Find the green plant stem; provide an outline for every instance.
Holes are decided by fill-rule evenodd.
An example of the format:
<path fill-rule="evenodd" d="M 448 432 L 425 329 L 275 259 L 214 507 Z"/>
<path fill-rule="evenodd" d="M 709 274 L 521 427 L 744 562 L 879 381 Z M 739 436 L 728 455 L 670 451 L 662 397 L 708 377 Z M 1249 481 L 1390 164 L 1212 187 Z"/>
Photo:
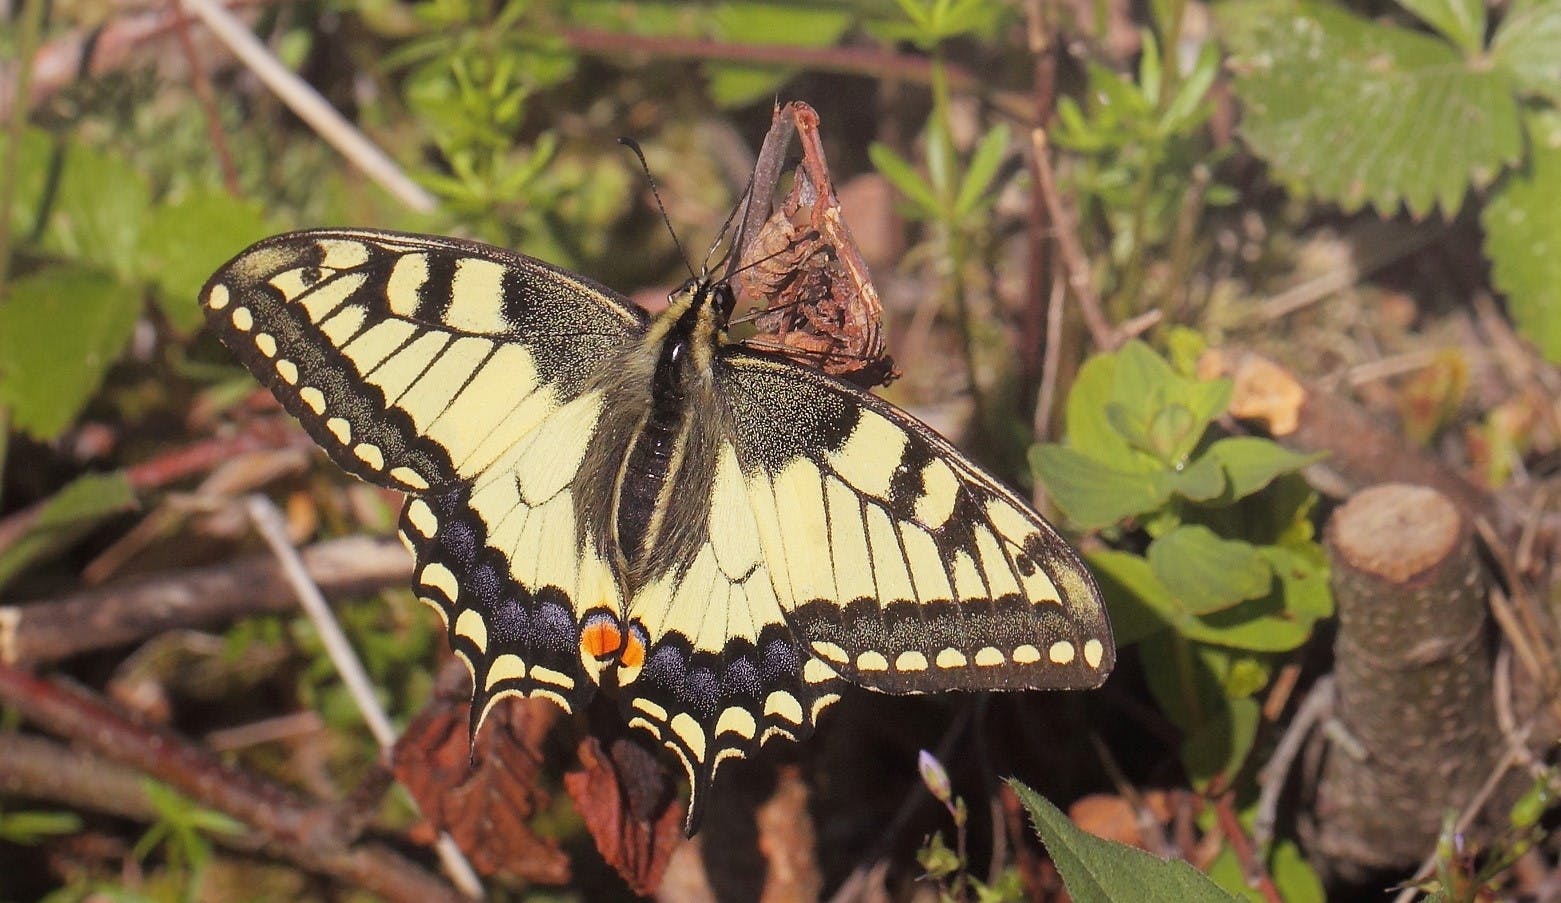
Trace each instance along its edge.
<path fill-rule="evenodd" d="M 1163 22 L 1164 32 L 1160 37 L 1161 59 L 1161 89 L 1157 106 L 1163 112 L 1170 100 L 1176 96 L 1181 77 L 1179 45 L 1185 10 L 1186 0 L 1167 0 L 1167 21 Z"/>
<path fill-rule="evenodd" d="M 16 42 L 18 70 L 10 117 L 6 125 L 6 139 L 3 158 L 0 162 L 0 301 L 8 292 L 11 254 L 13 212 L 19 171 L 20 144 L 29 108 L 27 101 L 32 75 L 32 60 L 37 46 L 45 8 L 45 0 L 23 0 Z"/>
<path fill-rule="evenodd" d="M 1140 169 L 1135 187 L 1131 229 L 1131 243 L 1122 280 L 1114 293 L 1110 307 L 1113 318 L 1118 321 L 1127 319 L 1135 309 L 1134 301 L 1142 289 L 1146 267 L 1143 257 L 1144 233 L 1148 219 L 1148 210 L 1158 168 L 1158 159 L 1152 155 Z"/>

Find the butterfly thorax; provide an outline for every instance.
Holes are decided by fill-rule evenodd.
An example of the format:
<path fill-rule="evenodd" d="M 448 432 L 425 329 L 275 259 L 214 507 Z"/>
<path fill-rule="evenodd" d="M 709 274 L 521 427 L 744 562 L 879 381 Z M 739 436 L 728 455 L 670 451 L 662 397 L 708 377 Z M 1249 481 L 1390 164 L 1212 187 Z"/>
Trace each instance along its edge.
<path fill-rule="evenodd" d="M 625 598 L 650 581 L 688 562 L 709 531 L 699 513 L 713 483 L 712 455 L 716 438 L 711 367 L 731 309 L 730 290 L 706 280 L 693 280 L 671 296 L 667 310 L 659 313 L 641 343 L 626 351 L 621 361 L 601 377 L 604 415 L 586 455 L 607 464 L 618 474 L 610 498 L 603 493 L 583 493 L 579 504 L 582 528 L 593 535 L 605 559 L 616 564 Z"/>

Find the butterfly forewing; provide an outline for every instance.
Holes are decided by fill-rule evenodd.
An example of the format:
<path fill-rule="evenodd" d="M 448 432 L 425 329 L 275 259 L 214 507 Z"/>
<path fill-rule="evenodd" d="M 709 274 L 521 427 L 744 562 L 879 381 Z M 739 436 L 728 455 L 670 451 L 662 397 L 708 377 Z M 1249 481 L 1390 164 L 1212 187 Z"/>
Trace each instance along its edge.
<path fill-rule="evenodd" d="M 644 311 L 575 277 L 528 258 L 484 245 L 443 238 L 369 231 L 325 230 L 280 235 L 249 248 L 216 273 L 201 294 L 209 319 L 225 341 L 342 467 L 367 480 L 412 493 L 475 477 L 553 411 L 581 391 L 586 374 L 644 330 Z"/>
<path fill-rule="evenodd" d="M 732 348 L 716 369 L 755 520 L 786 619 L 808 650 L 844 678 L 876 690 L 899 693 L 968 689 L 1087 688 L 1101 684 L 1114 662 L 1114 646 L 1101 597 L 1085 566 L 1049 525 L 1008 491 L 928 428 L 876 397 L 801 367 Z"/>

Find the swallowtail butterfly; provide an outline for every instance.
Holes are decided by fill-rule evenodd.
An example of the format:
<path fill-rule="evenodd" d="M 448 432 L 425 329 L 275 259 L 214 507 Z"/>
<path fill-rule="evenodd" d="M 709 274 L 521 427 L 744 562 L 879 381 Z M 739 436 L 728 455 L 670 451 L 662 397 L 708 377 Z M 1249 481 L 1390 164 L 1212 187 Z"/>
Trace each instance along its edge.
<path fill-rule="evenodd" d="M 896 407 L 820 371 L 726 339 L 734 296 L 725 282 L 692 279 L 654 316 L 610 290 L 526 256 L 465 240 L 367 230 L 317 230 L 279 235 L 249 247 L 215 273 L 201 293 L 208 319 L 222 339 L 342 467 L 367 481 L 408 493 L 400 531 L 416 558 L 415 591 L 443 618 L 450 644 L 474 677 L 473 735 L 495 702 L 509 695 L 548 698 L 566 711 L 579 711 L 600 687 L 616 699 L 627 722 L 674 752 L 691 779 L 690 830 L 698 824 L 700 798 L 720 764 L 777 737 L 803 740 L 846 682 L 889 693 L 1096 687 L 1113 667 L 1115 649 L 1100 592 L 1075 553 L 1047 522 L 940 436 Z"/>

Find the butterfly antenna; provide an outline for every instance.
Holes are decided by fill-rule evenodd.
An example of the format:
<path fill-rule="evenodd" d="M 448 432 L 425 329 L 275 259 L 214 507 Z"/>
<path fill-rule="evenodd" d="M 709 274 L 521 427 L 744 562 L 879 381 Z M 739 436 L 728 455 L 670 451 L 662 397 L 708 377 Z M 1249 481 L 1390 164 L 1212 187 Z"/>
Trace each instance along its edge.
<path fill-rule="evenodd" d="M 734 206 L 722 224 L 706 255 L 706 270 L 712 269 L 709 262 L 716 249 L 727 236 L 739 211 L 744 213 L 736 234 L 740 238 L 745 228 L 751 203 L 754 184 L 753 176 L 751 173 L 748 182 L 740 196 L 738 204 Z M 728 246 L 720 258 L 714 261 L 714 268 L 718 269 L 729 262 L 735 262 L 738 250 L 735 238 Z M 727 273 L 724 279 L 729 280 L 735 275 L 735 271 Z"/>
<path fill-rule="evenodd" d="M 681 258 L 692 278 L 699 278 L 693 269 L 686 253 L 671 223 L 654 178 L 649 169 L 647 161 L 640 146 L 633 138 L 619 137 L 618 142 L 627 147 L 634 153 L 638 160 L 667 229 Z"/>

